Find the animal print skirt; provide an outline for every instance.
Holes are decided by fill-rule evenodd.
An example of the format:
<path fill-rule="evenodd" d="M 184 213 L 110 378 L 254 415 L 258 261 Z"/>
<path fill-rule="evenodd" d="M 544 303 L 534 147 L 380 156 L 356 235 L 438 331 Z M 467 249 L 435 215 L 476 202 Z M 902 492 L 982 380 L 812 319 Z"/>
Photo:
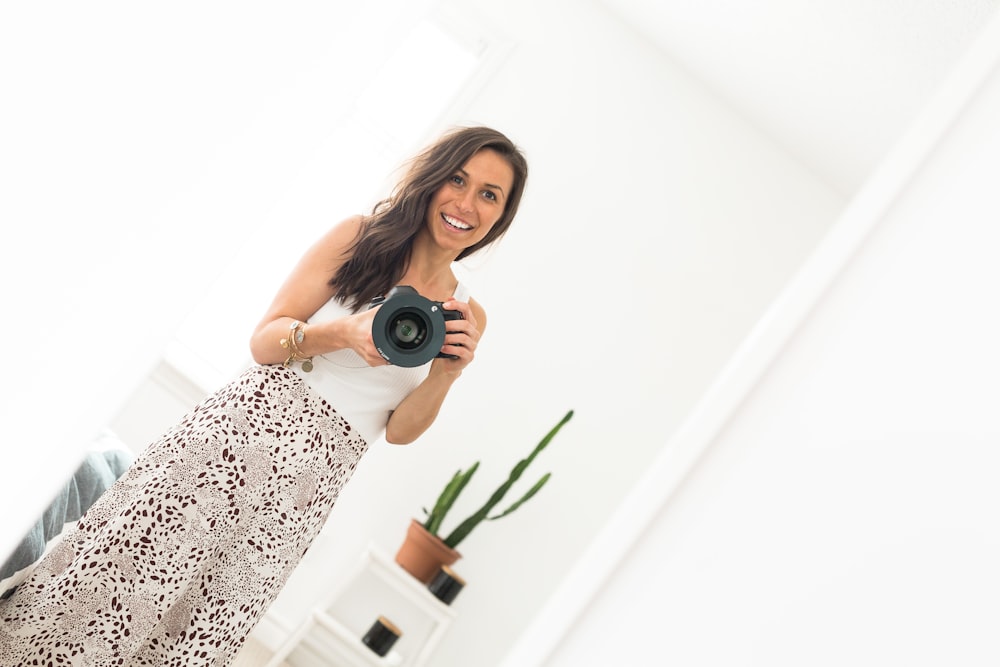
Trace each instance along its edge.
<path fill-rule="evenodd" d="M 368 444 L 323 400 L 290 371 L 279 366 L 256 366 L 205 400 L 159 440 L 152 444 L 48 555 L 10 598 L 0 603 L 0 665 L 157 666 L 229 666 L 246 637 L 274 599 L 324 523 L 340 491 L 366 449 Z"/>

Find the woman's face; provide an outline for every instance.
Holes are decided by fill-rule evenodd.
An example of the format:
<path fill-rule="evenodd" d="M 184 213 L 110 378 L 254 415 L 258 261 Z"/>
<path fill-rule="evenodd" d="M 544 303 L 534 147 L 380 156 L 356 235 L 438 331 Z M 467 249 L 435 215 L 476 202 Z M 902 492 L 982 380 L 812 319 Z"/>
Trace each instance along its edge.
<path fill-rule="evenodd" d="M 427 228 L 431 236 L 439 246 L 459 253 L 481 241 L 503 214 L 513 183 L 513 170 L 504 157 L 490 149 L 482 149 L 476 153 L 461 167 L 457 169 L 435 193 L 430 202 L 427 217 Z"/>

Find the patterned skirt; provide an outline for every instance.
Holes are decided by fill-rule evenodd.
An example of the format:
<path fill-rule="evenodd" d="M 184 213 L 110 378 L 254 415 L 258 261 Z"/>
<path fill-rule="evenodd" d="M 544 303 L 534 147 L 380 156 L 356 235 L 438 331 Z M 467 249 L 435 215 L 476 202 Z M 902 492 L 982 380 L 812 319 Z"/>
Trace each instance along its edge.
<path fill-rule="evenodd" d="M 205 400 L 159 440 L 152 444 L 43 560 L 10 598 L 0 603 L 0 665 L 163 666 L 228 666 L 322 527 L 340 491 L 368 446 L 324 400 L 290 371 L 279 366 L 256 366 Z"/>

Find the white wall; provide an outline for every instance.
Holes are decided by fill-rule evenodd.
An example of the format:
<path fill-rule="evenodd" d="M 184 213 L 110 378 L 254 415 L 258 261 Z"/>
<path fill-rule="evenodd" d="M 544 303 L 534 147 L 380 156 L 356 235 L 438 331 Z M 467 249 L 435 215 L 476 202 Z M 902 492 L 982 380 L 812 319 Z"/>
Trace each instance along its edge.
<path fill-rule="evenodd" d="M 541 459 L 532 475 L 554 471 L 549 487 L 514 516 L 480 528 L 460 549 L 465 557 L 455 567 L 471 583 L 455 603 L 459 617 L 435 656 L 435 665 L 494 664 L 502 656 L 691 406 L 761 311 L 838 212 L 842 202 L 634 34 L 591 3 L 522 3 L 477 7 L 482 23 L 516 41 L 512 56 L 456 121 L 490 123 L 507 131 L 527 150 L 533 174 L 516 227 L 472 281 L 491 318 L 477 361 L 455 389 L 434 429 L 418 443 L 405 449 L 374 448 L 343 495 L 326 530 L 274 606 L 274 615 L 293 623 L 370 541 L 394 551 L 409 518 L 431 501 L 452 471 L 481 458 L 482 467 L 456 514 L 472 511 L 568 407 L 578 414 Z"/>
<path fill-rule="evenodd" d="M 545 664 L 552 666 L 626 664 L 731 665 L 987 665 L 1000 661 L 994 630 L 998 622 L 1000 540 L 995 529 L 1000 503 L 997 404 L 1000 394 L 1000 319 L 994 305 L 1000 270 L 996 261 L 1000 204 L 994 181 L 1000 167 L 1000 72 L 996 68 L 998 49 L 990 45 L 992 73 L 983 88 L 889 208 L 871 236 L 757 386 L 709 445 L 706 455 L 658 513 Z M 995 45 L 1000 24 L 994 23 L 989 37 Z"/>
<path fill-rule="evenodd" d="M 276 625 L 292 626 L 351 567 L 369 541 L 394 551 L 410 517 L 431 501 L 453 470 L 482 459 L 479 477 L 456 512 L 470 511 L 569 407 L 578 415 L 531 472 L 554 471 L 549 487 L 511 518 L 481 528 L 460 548 L 465 556 L 456 567 L 470 584 L 455 603 L 459 618 L 435 659 L 435 665 L 496 664 L 646 467 L 768 303 L 840 210 L 843 201 L 595 2 L 520 2 L 445 6 L 490 36 L 515 45 L 503 67 L 439 124 L 483 122 L 503 129 L 527 150 L 533 173 L 516 227 L 485 263 L 473 262 L 470 281 L 491 318 L 480 354 L 449 400 L 438 422 L 421 442 L 406 448 L 374 447 L 343 494 L 328 526 L 272 609 Z M 225 16 L 206 17 L 202 32 L 179 20 L 172 30 L 199 46 L 202 33 L 223 41 L 218 52 L 202 51 L 205 63 L 177 62 L 178 72 L 206 72 L 197 95 L 212 94 L 211 80 L 236 82 L 224 93 L 246 101 L 247 115 L 206 120 L 218 124 L 219 143 L 199 148 L 168 136 L 153 152 L 126 153 L 127 161 L 166 160 L 152 173 L 161 185 L 134 195 L 133 209 L 114 210 L 113 224 L 93 224 L 104 239 L 136 222 L 121 251 L 137 253 L 128 261 L 98 245 L 90 252 L 84 230 L 69 238 L 107 269 L 109 277 L 89 291 L 78 283 L 70 313 L 86 371 L 102 379 L 97 392 L 85 377 L 65 373 L 65 355 L 23 364 L 36 380 L 45 363 L 39 394 L 58 381 L 83 403 L 68 404 L 65 414 L 95 426 L 112 416 L 128 392 L 114 384 L 116 376 L 136 385 L 157 356 L 139 345 L 150 341 L 158 350 L 183 313 L 183 295 L 200 294 L 223 264 L 262 228 L 276 250 L 265 261 L 285 263 L 290 247 L 302 246 L 321 222 L 355 212 L 322 207 L 301 211 L 303 184 L 321 188 L 343 185 L 316 177 L 339 173 L 329 165 L 341 161 L 321 111 L 336 107 L 307 93 L 345 68 L 319 28 L 302 33 L 297 50 L 282 54 L 254 51 L 249 34 L 265 29 L 251 10 L 244 18 L 254 28 L 229 44 Z M 244 143 L 263 137 L 268 170 L 244 184 L 227 181 L 231 169 L 255 159 Z M 56 279 L 22 305 L 31 316 L 44 317 L 60 299 L 60 280 L 72 280 L 47 264 Z M 213 211 L 191 211 L 170 202 L 176 191 L 212 192 Z M 113 315 L 124 311 L 140 338 L 106 335 Z M 72 431 L 70 422 L 52 425 L 64 431 L 35 463 L 38 468 Z M 77 145 L 80 171 L 100 143 Z M 130 138 L 155 131 L 128 115 Z M 303 25 L 336 21 L 313 6 Z M 41 342 L 57 351 L 65 319 Z M 162 119 L 156 100 L 131 112 Z M 129 189 L 146 183 L 141 170 L 130 170 Z M 289 138 L 289 130 L 319 138 L 314 145 Z M 258 292 L 250 273 L 235 289 Z M 77 259 L 68 265 L 86 276 L 92 265 Z M 73 214 L 65 206 L 48 213 L 52 221 Z M 110 176 L 121 176 L 122 164 L 101 164 Z M 199 243 L 170 239 L 171 226 Z M 185 89 L 168 88 L 182 111 Z M 115 123 L 101 124 L 103 136 L 115 138 Z M 290 19 L 277 27 L 294 33 L 299 22 Z M 32 424 L 48 413 L 36 404 Z M 113 187 L 94 198 L 112 201 Z M 123 350 L 142 358 L 133 366 Z M 66 129 L 68 139 L 86 128 Z M 157 91 L 154 78 L 143 94 Z"/>
<path fill-rule="evenodd" d="M 150 369 L 186 313 L 248 240 L 262 234 L 275 236 L 263 262 L 280 265 L 289 247 L 300 248 L 316 235 L 313 216 L 329 219 L 329 213 L 295 208 L 303 183 L 344 183 L 348 197 L 371 197 L 348 178 L 327 181 L 333 164 L 362 177 L 367 160 L 335 161 L 329 146 L 360 76 L 363 81 L 380 62 L 374 57 L 350 59 L 341 50 L 356 15 L 379 10 L 326 2 L 303 3 L 284 13 L 250 3 L 177 2 L 168 7 L 144 7 L 116 0 L 102 0 L 86 6 L 57 2 L 0 6 L 0 85 L 5 94 L 0 116 L 0 286 L 7 325 L 0 328 L 0 344 L 8 353 L 0 412 L 9 449 L 24 467 L 8 462 L 0 491 L 5 513 L 0 549 L 12 545 L 79 461 L 81 450 L 111 418 Z M 397 20 L 366 40 L 379 56 L 427 3 L 388 1 Z M 205 327 L 217 334 L 228 318 L 223 300 Z M 246 273 L 233 291 L 253 293 L 257 271 Z M 236 343 L 214 336 L 215 345 L 245 347 L 245 334 Z"/>

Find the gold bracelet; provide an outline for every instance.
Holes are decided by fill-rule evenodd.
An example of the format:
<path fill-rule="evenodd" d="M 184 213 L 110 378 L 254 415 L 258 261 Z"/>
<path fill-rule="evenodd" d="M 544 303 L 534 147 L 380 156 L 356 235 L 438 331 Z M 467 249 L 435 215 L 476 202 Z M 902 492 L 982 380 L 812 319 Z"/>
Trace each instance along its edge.
<path fill-rule="evenodd" d="M 279 341 L 281 347 L 289 350 L 289 355 L 283 363 L 283 367 L 288 367 L 294 362 L 298 361 L 302 362 L 302 370 L 310 373 L 313 369 L 312 357 L 307 357 L 303 355 L 299 346 L 305 339 L 305 325 L 301 322 L 295 319 L 290 326 L 289 335 Z"/>
<path fill-rule="evenodd" d="M 307 325 L 296 321 L 296 326 L 293 327 L 292 334 L 289 339 L 290 343 L 295 355 L 302 363 L 302 370 L 305 372 L 311 372 L 313 369 L 312 357 L 308 357 L 302 353 L 299 345 L 305 340 L 305 332 Z"/>

